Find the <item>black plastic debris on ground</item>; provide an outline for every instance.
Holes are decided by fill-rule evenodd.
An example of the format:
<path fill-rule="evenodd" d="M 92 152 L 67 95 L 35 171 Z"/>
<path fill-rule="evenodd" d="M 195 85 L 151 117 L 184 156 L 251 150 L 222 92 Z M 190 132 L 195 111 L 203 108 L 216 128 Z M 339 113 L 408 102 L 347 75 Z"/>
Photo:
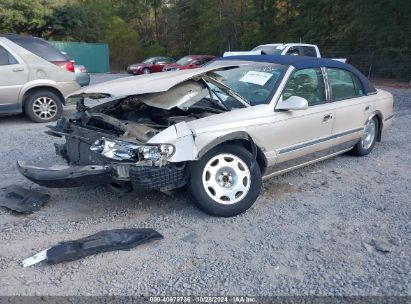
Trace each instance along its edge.
<path fill-rule="evenodd" d="M 41 261 L 45 260 L 50 264 L 54 264 L 69 261 L 77 260 L 94 254 L 117 250 L 127 250 L 149 241 L 163 239 L 163 236 L 155 230 L 148 228 L 133 228 L 131 229 L 118 229 L 101 231 L 95 234 L 76 240 L 62 242 L 57 245 L 42 251 L 31 257 L 23 261 L 23 266 L 25 267 L 33 265 Z"/>
<path fill-rule="evenodd" d="M 7 208 L 20 213 L 31 213 L 38 210 L 50 199 L 50 195 L 46 193 L 35 190 L 26 189 L 20 186 L 15 185 L 11 185 L 3 189 L 2 193 L 0 195 L 0 205 Z"/>

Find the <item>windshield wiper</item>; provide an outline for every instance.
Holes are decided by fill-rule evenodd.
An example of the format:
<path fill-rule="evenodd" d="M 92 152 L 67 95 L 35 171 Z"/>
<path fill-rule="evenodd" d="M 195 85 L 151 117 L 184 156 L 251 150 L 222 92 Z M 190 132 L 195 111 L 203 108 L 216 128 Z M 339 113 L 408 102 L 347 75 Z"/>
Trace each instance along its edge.
<path fill-rule="evenodd" d="M 202 75 L 203 79 L 211 83 L 219 88 L 227 94 L 235 99 L 240 103 L 246 107 L 250 107 L 250 105 L 247 100 L 242 97 L 242 96 L 238 94 L 230 88 L 224 84 L 213 78 L 207 75 Z"/>
<path fill-rule="evenodd" d="M 218 95 L 216 91 L 210 87 L 208 83 L 202 78 L 203 81 L 207 87 L 207 88 L 209 92 L 210 98 L 203 98 L 222 108 L 226 111 L 230 111 L 230 110 L 219 95 Z M 215 101 L 213 97 L 214 94 L 218 99 L 220 102 Z"/>

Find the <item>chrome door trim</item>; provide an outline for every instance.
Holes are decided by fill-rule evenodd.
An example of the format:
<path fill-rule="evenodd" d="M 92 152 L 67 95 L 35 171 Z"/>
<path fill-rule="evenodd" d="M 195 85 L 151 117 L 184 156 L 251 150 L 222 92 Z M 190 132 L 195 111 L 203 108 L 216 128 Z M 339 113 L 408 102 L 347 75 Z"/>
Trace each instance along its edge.
<path fill-rule="evenodd" d="M 307 147 L 313 145 L 344 136 L 349 134 L 358 132 L 364 130 L 364 128 L 357 128 L 355 129 L 354 129 L 343 132 L 320 138 L 312 140 L 311 141 L 296 145 L 283 148 L 278 151 L 278 154 L 282 154 L 290 152 Z"/>
<path fill-rule="evenodd" d="M 352 149 L 352 147 L 345 149 L 335 153 L 329 154 L 325 156 L 303 163 L 297 165 L 278 171 L 273 172 L 263 176 L 263 180 L 265 180 L 271 177 L 285 173 L 302 167 L 321 161 L 343 153 L 348 151 Z"/>
<path fill-rule="evenodd" d="M 328 75 L 325 67 L 321 67 L 322 74 L 323 76 L 323 80 L 325 85 L 326 95 L 326 101 L 329 102 L 331 101 L 331 88 L 329 82 Z"/>
<path fill-rule="evenodd" d="M 388 116 L 388 117 L 383 120 L 386 121 L 387 121 L 393 118 L 394 115 L 392 115 Z"/>

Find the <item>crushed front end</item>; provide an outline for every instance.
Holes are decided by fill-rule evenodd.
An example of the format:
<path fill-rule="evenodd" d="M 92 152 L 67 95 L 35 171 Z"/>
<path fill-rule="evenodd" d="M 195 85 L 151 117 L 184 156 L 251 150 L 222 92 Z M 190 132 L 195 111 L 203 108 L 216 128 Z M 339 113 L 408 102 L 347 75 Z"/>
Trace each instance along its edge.
<path fill-rule="evenodd" d="M 54 143 L 57 154 L 67 161 L 67 166 L 54 165 L 48 166 L 41 166 L 24 162 L 17 162 L 18 170 L 28 179 L 42 186 L 59 188 L 64 187 L 74 187 L 97 183 L 106 184 L 119 191 L 130 190 L 156 190 L 165 191 L 185 186 L 188 178 L 187 162 L 169 162 L 170 157 L 175 153 L 175 146 L 169 143 L 159 144 L 148 143 L 150 139 L 169 127 L 174 128 L 174 124 L 178 122 L 201 117 L 205 114 L 194 111 L 183 111 L 176 108 L 172 110 L 167 110 L 151 107 L 130 98 L 107 103 L 91 108 L 85 107 L 83 101 L 79 102 L 77 106 L 78 112 L 57 121 L 56 126 L 48 126 L 46 133 L 52 136 L 65 138 L 65 143 L 61 144 Z"/>
<path fill-rule="evenodd" d="M 95 183 L 108 184 L 119 190 L 158 190 L 165 191 L 184 186 L 189 178 L 189 163 L 198 159 L 198 155 L 195 130 L 190 127 L 194 120 L 206 119 L 210 116 L 230 111 L 232 107 L 214 92 L 217 87 L 235 99 L 238 98 L 228 87 L 211 77 L 216 75 L 211 71 L 235 67 L 230 63 L 222 63 L 215 67 L 206 67 L 192 71 L 182 71 L 167 78 L 153 74 L 143 77 L 132 77 L 110 81 L 80 90 L 68 97 L 68 103 L 73 102 L 77 103 L 77 112 L 58 120 L 55 126 L 50 126 L 46 134 L 66 139 L 64 144 L 55 144 L 56 153 L 66 160 L 67 166 L 41 165 L 22 162 L 17 163 L 19 171 L 26 177 L 37 184 L 49 187 L 72 187 Z M 90 100 L 97 100 L 97 105 L 90 107 L 84 103 Z M 239 99 L 239 103 L 233 102 L 237 106 L 249 106 Z"/>

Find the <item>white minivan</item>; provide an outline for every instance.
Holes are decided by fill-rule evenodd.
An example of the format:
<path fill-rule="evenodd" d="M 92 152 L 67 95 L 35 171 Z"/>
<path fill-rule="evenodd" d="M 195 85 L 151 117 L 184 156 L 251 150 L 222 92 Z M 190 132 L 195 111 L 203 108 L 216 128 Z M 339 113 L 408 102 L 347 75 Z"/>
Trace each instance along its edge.
<path fill-rule="evenodd" d="M 75 80 L 74 64 L 62 53 L 43 39 L 35 37 L 10 34 L 6 35 L 0 36 L 0 115 L 4 115 L 24 112 L 29 118 L 35 122 L 47 122 L 55 120 L 61 116 L 65 102 L 65 96 L 81 88 Z"/>

